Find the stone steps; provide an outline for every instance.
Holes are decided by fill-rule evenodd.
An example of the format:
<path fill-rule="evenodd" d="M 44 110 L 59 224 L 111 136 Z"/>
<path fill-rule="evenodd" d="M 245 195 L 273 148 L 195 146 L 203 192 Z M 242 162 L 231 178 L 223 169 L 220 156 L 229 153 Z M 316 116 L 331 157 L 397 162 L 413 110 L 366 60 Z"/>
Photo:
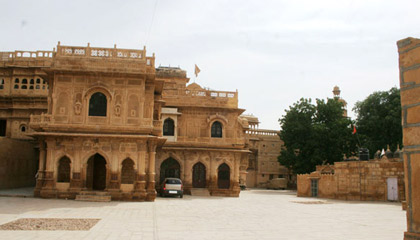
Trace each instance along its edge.
<path fill-rule="evenodd" d="M 110 202 L 111 200 L 111 196 L 108 192 L 98 191 L 82 191 L 76 196 L 75 200 L 77 201 L 81 201 L 100 202 Z"/>
<path fill-rule="evenodd" d="M 191 195 L 194 196 L 210 196 L 210 193 L 208 189 L 206 188 L 192 188 L 191 191 Z"/>

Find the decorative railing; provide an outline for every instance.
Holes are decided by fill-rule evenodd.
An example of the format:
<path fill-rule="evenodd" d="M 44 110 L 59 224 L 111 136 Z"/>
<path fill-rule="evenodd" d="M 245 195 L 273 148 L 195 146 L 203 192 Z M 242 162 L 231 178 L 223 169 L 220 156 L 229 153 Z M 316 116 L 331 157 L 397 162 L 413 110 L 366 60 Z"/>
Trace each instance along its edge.
<path fill-rule="evenodd" d="M 216 91 L 211 90 L 186 90 L 185 93 L 188 96 L 204 97 L 219 98 L 237 98 L 237 92 Z"/>
<path fill-rule="evenodd" d="M 146 57 L 146 49 L 141 50 L 131 49 L 119 49 L 114 46 L 114 48 L 102 48 L 90 47 L 89 43 L 87 47 L 75 46 L 65 46 L 57 45 L 57 56 L 72 56 L 92 58 L 102 58 L 121 59 L 140 60 L 145 61 L 147 66 L 154 66 L 154 62 L 155 58 L 154 57 Z"/>
<path fill-rule="evenodd" d="M 250 129 L 246 131 L 246 135 L 247 134 L 251 136 L 279 136 L 277 135 L 281 132 L 279 131 L 274 130 L 258 129 Z"/>
<path fill-rule="evenodd" d="M 0 60 L 3 61 L 19 60 L 20 59 L 24 60 L 33 59 L 39 59 L 43 60 L 50 59 L 53 57 L 53 51 L 15 51 L 13 52 L 0 52 Z"/>
<path fill-rule="evenodd" d="M 43 125 L 48 124 L 53 122 L 53 116 L 49 114 L 40 113 L 42 114 L 40 115 L 30 115 L 30 124 L 33 125 Z"/>

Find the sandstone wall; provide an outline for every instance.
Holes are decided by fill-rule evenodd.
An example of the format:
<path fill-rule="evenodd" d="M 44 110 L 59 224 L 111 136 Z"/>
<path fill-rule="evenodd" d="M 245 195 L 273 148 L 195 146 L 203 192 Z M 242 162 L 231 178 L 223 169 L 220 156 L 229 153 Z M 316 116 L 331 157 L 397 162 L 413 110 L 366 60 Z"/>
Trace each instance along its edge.
<path fill-rule="evenodd" d="M 406 38 L 397 42 L 399 57 L 400 81 L 400 87 L 402 114 L 403 139 L 404 149 L 403 156 L 405 168 L 405 180 L 407 192 L 406 194 L 407 204 L 407 230 L 404 239 L 408 240 L 415 239 L 420 239 L 420 181 L 417 179 L 420 174 L 420 142 L 419 138 L 420 134 L 420 114 L 419 110 L 420 100 L 420 39 L 410 38 Z"/>
<path fill-rule="evenodd" d="M 38 154 L 34 147 L 32 143 L 27 141 L 15 140 L 7 138 L 0 138 L 0 189 L 15 188 L 22 187 L 35 186 L 35 176 L 37 171 L 38 163 Z"/>
<path fill-rule="evenodd" d="M 387 201 L 388 197 L 387 182 L 387 178 L 397 178 L 398 184 L 398 201 L 405 200 L 403 162 L 399 161 L 394 161 L 383 160 L 379 161 L 364 161 L 336 162 L 334 165 L 334 174 L 321 174 L 320 170 L 309 174 L 298 175 L 298 190 L 297 195 L 303 197 L 308 197 L 312 196 L 311 189 L 311 179 L 318 179 L 318 197 L 325 198 L 332 198 L 344 200 L 366 200 Z"/>
<path fill-rule="evenodd" d="M 300 197 L 310 197 L 311 195 L 311 181 L 309 177 L 309 174 L 299 174 L 301 175 L 297 175 L 297 181 L 298 185 L 297 186 L 297 196 Z"/>
<path fill-rule="evenodd" d="M 331 174 L 322 174 L 318 184 L 318 196 L 322 198 L 334 198 L 336 193 L 337 187 L 336 181 L 335 180 L 335 176 Z"/>

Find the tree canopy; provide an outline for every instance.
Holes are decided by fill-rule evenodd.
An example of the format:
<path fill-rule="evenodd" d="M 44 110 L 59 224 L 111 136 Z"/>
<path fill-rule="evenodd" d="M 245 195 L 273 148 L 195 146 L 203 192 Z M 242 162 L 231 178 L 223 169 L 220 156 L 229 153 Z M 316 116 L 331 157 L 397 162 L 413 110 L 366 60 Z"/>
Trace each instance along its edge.
<path fill-rule="evenodd" d="M 324 163 L 328 163 L 332 164 L 343 159 L 344 153 L 348 156 L 356 151 L 356 140 L 352 133 L 351 120 L 343 115 L 343 105 L 338 99 L 316 100 L 316 105 L 312 104 L 311 99 L 302 99 L 291 106 L 284 116 L 279 121 L 281 126 L 280 137 L 284 141 L 284 146 L 278 159 L 281 164 L 296 173 L 308 173 L 314 171 L 316 166 Z"/>
<path fill-rule="evenodd" d="M 362 147 L 367 147 L 369 150 L 371 158 L 375 152 L 383 148 L 386 149 L 388 143 L 392 151 L 396 150 L 398 144 L 402 147 L 401 107 L 400 98 L 400 90 L 394 87 L 387 91 L 381 91 L 375 92 L 367 97 L 365 100 L 357 102 L 353 109 L 356 114 L 356 119 L 357 133 L 359 134 Z"/>

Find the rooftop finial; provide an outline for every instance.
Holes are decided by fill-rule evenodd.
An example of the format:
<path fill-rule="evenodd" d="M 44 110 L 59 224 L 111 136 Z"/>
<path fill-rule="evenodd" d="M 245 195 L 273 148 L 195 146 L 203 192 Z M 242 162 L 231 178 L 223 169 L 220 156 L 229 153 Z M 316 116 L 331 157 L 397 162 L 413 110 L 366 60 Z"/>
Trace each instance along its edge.
<path fill-rule="evenodd" d="M 338 86 L 335 86 L 333 89 L 334 98 L 335 97 L 340 97 L 340 94 L 341 92 Z"/>

